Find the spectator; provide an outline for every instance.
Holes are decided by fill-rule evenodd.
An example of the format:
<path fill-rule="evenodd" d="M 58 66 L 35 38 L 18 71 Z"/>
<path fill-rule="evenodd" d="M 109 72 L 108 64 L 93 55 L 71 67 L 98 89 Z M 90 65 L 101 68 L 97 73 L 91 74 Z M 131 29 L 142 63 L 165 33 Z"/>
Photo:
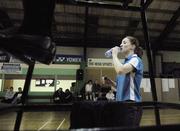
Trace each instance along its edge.
<path fill-rule="evenodd" d="M 1 102 L 7 103 L 11 103 L 13 100 L 15 93 L 13 87 L 11 87 L 8 89 L 7 90 L 4 97 Z"/>
<path fill-rule="evenodd" d="M 96 79 L 94 83 L 93 84 L 93 88 L 92 86 L 94 100 L 98 100 L 97 99 L 101 90 L 101 87 L 97 80 Z"/>
<path fill-rule="evenodd" d="M 98 97 L 97 100 L 98 101 L 107 101 L 106 94 L 107 93 L 100 92 Z"/>
<path fill-rule="evenodd" d="M 62 89 L 63 88 L 59 88 L 58 90 L 54 92 L 53 97 L 53 101 L 56 103 L 63 103 L 65 98 L 65 94 Z"/>
<path fill-rule="evenodd" d="M 102 83 L 101 92 L 106 94 L 110 91 L 108 90 L 111 90 L 111 84 L 107 78 L 108 77 L 102 77 Z"/>
<path fill-rule="evenodd" d="M 22 94 L 23 92 L 21 87 L 19 87 L 18 90 L 18 92 L 16 92 L 13 98 L 12 104 L 19 104 L 23 101 L 21 100 Z"/>
<path fill-rule="evenodd" d="M 74 82 L 71 83 L 70 92 L 74 94 L 75 92 L 76 83 Z"/>
<path fill-rule="evenodd" d="M 92 92 L 92 88 L 93 84 L 92 85 L 92 80 L 89 80 L 85 86 L 85 92 L 86 100 L 93 100 Z"/>
<path fill-rule="evenodd" d="M 67 103 L 72 102 L 73 98 L 73 96 L 72 91 L 71 93 L 69 89 L 66 89 L 65 92 L 65 103 Z"/>
<path fill-rule="evenodd" d="M 113 90 L 109 90 L 109 91 L 106 95 L 107 100 L 111 101 L 115 100 L 115 96 L 113 92 Z"/>

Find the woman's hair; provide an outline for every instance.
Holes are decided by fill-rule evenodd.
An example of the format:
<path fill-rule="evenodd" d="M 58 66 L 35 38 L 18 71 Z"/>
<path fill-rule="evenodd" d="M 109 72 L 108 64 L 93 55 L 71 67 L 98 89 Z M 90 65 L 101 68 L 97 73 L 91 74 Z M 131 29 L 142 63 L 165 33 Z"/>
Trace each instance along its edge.
<path fill-rule="evenodd" d="M 129 39 L 130 43 L 133 45 L 135 45 L 135 48 L 134 53 L 138 55 L 138 57 L 140 57 L 141 58 L 143 54 L 143 51 L 142 47 L 139 46 L 139 43 L 138 39 L 132 36 L 128 36 L 125 38 Z"/>

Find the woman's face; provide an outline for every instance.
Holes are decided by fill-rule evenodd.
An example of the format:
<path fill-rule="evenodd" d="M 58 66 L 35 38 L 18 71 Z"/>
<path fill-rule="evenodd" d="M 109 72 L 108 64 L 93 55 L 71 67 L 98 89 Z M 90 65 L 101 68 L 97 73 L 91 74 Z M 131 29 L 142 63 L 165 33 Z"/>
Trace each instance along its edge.
<path fill-rule="evenodd" d="M 132 50 L 134 50 L 134 45 L 132 45 L 128 38 L 124 38 L 121 43 L 120 45 L 121 49 L 122 54 L 123 53 L 127 53 L 131 51 Z"/>

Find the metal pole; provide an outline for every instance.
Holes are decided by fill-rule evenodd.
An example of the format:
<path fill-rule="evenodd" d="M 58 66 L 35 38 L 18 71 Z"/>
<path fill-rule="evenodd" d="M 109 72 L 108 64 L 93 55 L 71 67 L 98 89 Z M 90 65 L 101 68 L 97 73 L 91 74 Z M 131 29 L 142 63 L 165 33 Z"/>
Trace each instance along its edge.
<path fill-rule="evenodd" d="M 26 78 L 23 91 L 22 96 L 22 107 L 17 113 L 15 125 L 14 129 L 15 131 L 19 131 L 20 129 L 20 127 L 22 119 L 23 111 L 25 103 L 27 99 L 28 93 L 30 86 L 32 76 L 34 68 L 35 62 L 34 60 L 33 63 L 29 65 L 28 70 L 26 77 Z"/>
<path fill-rule="evenodd" d="M 154 76 L 154 69 L 152 56 L 151 47 L 149 35 L 148 30 L 147 23 L 146 14 L 144 9 L 141 10 L 141 15 L 143 30 L 145 41 L 145 46 L 147 51 L 147 55 L 149 68 L 149 75 L 151 84 L 151 88 L 153 100 L 155 102 L 157 102 L 157 97 L 156 86 Z M 160 124 L 160 116 L 158 107 L 155 104 L 155 109 L 156 125 L 159 126 Z M 144 3 L 144 0 L 142 0 L 141 3 L 142 7 Z"/>
<path fill-rule="evenodd" d="M 84 32 L 84 36 L 83 37 L 84 41 L 83 39 L 84 45 L 84 53 L 83 51 L 84 58 L 84 62 L 88 61 L 87 60 L 87 45 L 86 47 L 87 41 L 88 30 L 89 20 L 89 7 L 87 6 L 85 6 L 85 19 Z"/>

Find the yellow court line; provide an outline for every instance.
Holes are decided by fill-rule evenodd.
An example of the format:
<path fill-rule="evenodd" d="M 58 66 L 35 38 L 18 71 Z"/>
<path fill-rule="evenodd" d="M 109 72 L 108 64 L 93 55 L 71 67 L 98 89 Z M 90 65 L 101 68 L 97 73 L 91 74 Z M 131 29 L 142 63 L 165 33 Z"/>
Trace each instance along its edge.
<path fill-rule="evenodd" d="M 57 128 L 56 131 L 58 131 L 64 122 L 65 121 L 65 117 L 63 120 Z"/>
<path fill-rule="evenodd" d="M 38 131 L 42 130 L 49 122 L 51 122 L 52 119 L 49 119 L 48 121 L 37 130 Z"/>

